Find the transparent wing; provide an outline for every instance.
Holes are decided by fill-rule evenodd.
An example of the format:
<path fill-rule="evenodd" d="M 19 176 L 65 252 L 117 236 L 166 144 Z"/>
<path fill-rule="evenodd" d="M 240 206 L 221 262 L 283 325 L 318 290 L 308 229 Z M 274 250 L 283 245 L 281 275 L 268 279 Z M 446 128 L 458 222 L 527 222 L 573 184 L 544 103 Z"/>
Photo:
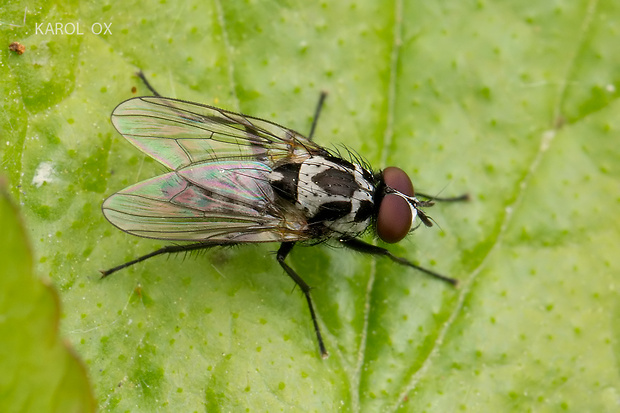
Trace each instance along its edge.
<path fill-rule="evenodd" d="M 311 155 L 328 155 L 326 150 L 294 131 L 271 122 L 227 111 L 210 106 L 162 97 L 138 97 L 123 102 L 116 107 L 112 114 L 112 122 L 118 131 L 138 148 L 170 169 L 174 170 L 200 162 L 222 160 L 256 160 L 272 165 L 283 157 L 299 156 L 306 158 Z"/>
<path fill-rule="evenodd" d="M 109 197 L 102 206 L 105 217 L 118 228 L 133 235 L 149 238 L 183 241 L 197 241 L 216 244 L 243 242 L 270 242 L 295 241 L 307 239 L 303 230 L 308 227 L 305 219 L 294 211 L 284 211 L 274 206 L 274 192 L 268 181 L 270 168 L 259 162 L 226 161 L 198 164 L 156 177 L 131 186 Z"/>

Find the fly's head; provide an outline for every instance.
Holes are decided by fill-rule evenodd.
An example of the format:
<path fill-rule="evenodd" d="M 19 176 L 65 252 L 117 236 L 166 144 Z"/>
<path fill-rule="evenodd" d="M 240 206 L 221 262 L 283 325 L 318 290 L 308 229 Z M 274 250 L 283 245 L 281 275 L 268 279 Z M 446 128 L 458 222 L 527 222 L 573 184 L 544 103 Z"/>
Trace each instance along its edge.
<path fill-rule="evenodd" d="M 411 230 L 417 216 L 424 225 L 428 227 L 433 225 L 431 219 L 421 208 L 433 206 L 433 201 L 421 201 L 416 198 L 411 180 L 404 171 L 396 167 L 388 167 L 383 171 L 378 188 L 377 198 L 379 206 L 376 221 L 376 228 L 379 238 L 388 243 L 396 243 L 403 239 Z"/>

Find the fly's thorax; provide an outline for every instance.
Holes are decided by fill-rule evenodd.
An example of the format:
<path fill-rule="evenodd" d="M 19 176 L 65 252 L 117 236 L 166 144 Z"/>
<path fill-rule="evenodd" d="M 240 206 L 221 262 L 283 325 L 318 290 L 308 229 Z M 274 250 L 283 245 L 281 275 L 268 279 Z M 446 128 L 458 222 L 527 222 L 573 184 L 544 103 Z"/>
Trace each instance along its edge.
<path fill-rule="evenodd" d="M 338 157 L 313 156 L 302 161 L 285 163 L 275 168 L 270 175 L 270 182 L 277 196 L 282 200 L 303 213 L 310 227 L 321 228 L 337 237 L 358 235 L 368 227 L 375 209 L 373 199 L 375 189 L 372 174 L 360 166 Z"/>

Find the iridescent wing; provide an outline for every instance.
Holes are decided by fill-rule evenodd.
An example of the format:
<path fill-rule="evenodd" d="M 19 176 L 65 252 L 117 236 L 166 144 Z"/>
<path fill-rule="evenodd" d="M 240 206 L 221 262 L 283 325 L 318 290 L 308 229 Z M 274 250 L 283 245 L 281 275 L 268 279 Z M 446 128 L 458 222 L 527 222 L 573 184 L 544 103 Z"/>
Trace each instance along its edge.
<path fill-rule="evenodd" d="M 263 163 L 254 161 L 220 161 L 192 165 L 133 185 L 109 197 L 102 206 L 105 217 L 118 228 L 133 235 L 149 238 L 183 241 L 198 241 L 207 244 L 222 244 L 242 242 L 273 242 L 296 241 L 308 239 L 303 230 L 308 228 L 305 218 L 297 211 L 278 208 L 274 203 L 274 192 L 268 180 L 271 169 Z"/>
<path fill-rule="evenodd" d="M 326 150 L 294 131 L 271 122 L 227 111 L 210 106 L 162 97 L 138 97 L 123 102 L 116 107 L 112 114 L 112 122 L 118 131 L 139 149 L 172 170 L 176 170 L 196 163 L 223 160 L 256 160 L 272 166 L 279 160 L 286 157 L 299 157 L 306 158 L 312 155 L 328 155 Z"/>

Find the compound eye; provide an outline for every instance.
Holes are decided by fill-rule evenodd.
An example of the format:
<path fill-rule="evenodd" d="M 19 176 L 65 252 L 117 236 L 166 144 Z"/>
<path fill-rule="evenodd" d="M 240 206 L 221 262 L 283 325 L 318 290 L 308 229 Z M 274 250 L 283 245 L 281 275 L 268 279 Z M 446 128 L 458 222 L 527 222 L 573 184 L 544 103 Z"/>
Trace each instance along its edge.
<path fill-rule="evenodd" d="M 407 201 L 401 197 L 393 194 L 388 194 L 382 199 L 379 209 L 377 220 L 377 234 L 384 242 L 391 243 L 395 243 L 400 241 L 407 235 L 411 227 L 412 221 L 412 213 L 411 208 Z M 388 167 L 383 172 L 383 178 L 386 185 L 408 196 L 414 196 L 414 189 L 411 181 L 407 174 L 399 168 L 395 167 Z"/>

